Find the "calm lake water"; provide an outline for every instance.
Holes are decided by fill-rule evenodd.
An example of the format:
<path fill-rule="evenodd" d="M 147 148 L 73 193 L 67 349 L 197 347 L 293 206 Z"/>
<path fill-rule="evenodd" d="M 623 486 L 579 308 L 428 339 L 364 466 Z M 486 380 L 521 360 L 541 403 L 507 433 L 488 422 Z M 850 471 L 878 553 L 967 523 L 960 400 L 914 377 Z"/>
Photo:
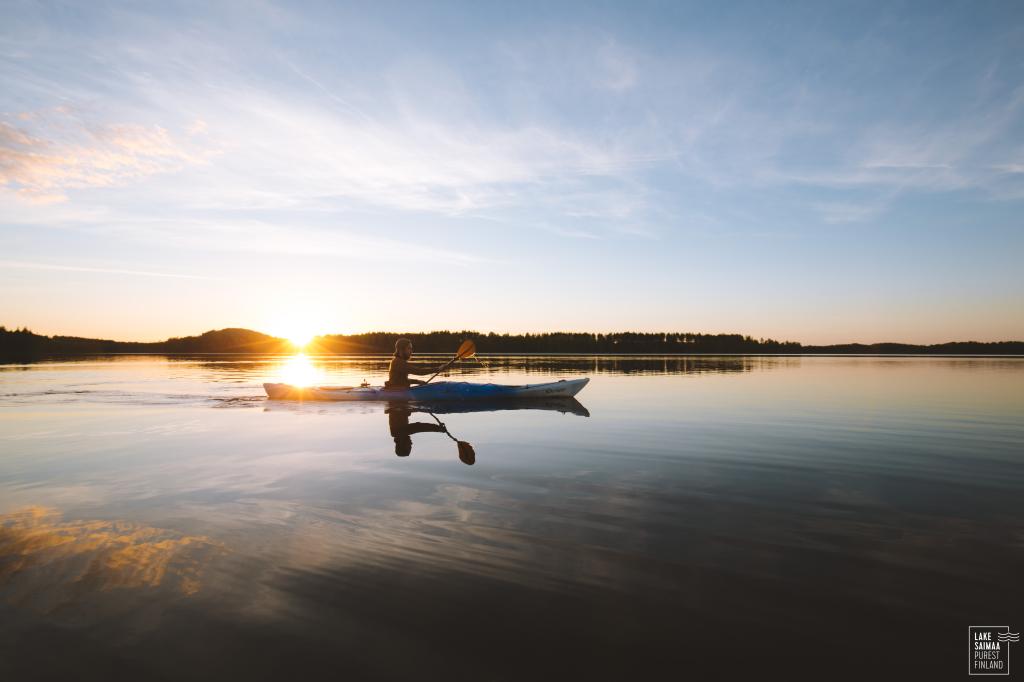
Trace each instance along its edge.
<path fill-rule="evenodd" d="M 969 625 L 1024 624 L 1024 359 L 871 357 L 489 358 L 456 376 L 514 384 L 585 375 L 593 378 L 576 403 L 491 411 L 401 409 L 381 403 L 291 403 L 265 400 L 262 381 L 350 384 L 381 379 L 387 358 L 266 359 L 121 357 L 0 367 L 0 680 L 71 679 L 434 679 L 459 680 L 731 678 L 773 674 L 791 678 L 962 678 L 967 674 Z M 436 431 L 413 432 L 410 456 L 396 457 L 396 437 L 439 423 L 475 449 L 475 464 L 463 464 L 454 438 Z"/>

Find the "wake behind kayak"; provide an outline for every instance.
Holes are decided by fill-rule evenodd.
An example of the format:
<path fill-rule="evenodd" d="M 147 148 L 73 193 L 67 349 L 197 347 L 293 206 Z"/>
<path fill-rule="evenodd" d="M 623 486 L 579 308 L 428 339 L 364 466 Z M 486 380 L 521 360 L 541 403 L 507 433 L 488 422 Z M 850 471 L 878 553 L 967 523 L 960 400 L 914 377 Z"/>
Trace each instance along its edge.
<path fill-rule="evenodd" d="M 370 401 L 423 401 L 521 399 L 544 398 L 572 398 L 588 384 L 590 378 L 581 378 L 547 383 L 518 385 L 482 384 L 466 382 L 438 382 L 407 388 L 390 388 L 369 386 L 347 387 L 302 387 L 281 383 L 264 383 L 264 388 L 269 398 L 287 400 Z"/>

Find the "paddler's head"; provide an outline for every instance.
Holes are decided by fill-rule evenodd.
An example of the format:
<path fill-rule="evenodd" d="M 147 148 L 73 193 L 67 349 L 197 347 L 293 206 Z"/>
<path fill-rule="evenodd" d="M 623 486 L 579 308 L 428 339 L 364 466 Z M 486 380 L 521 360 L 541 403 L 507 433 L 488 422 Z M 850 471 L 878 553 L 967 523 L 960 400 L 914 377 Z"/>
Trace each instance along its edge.
<path fill-rule="evenodd" d="M 407 435 L 403 436 L 394 437 L 395 447 L 395 454 L 400 457 L 405 457 L 410 455 L 412 447 L 412 439 Z"/>
<path fill-rule="evenodd" d="M 412 342 L 406 338 L 399 338 L 395 344 L 395 356 L 404 359 L 409 359 L 412 354 Z"/>

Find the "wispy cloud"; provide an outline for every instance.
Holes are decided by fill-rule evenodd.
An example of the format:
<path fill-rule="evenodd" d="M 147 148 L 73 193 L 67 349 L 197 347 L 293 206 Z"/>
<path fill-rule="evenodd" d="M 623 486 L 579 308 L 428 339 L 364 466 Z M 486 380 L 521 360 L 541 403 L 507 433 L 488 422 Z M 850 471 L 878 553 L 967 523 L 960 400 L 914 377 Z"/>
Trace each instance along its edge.
<path fill-rule="evenodd" d="M 615 144 L 599 144 L 578 136 L 538 126 L 502 127 L 476 120 L 442 120 L 411 111 L 371 118 L 273 99 L 256 92 L 234 93 L 215 129 L 212 121 L 210 134 L 220 140 L 228 151 L 220 178 L 228 186 L 254 194 L 257 201 L 289 205 L 332 197 L 368 205 L 405 210 L 457 214 L 517 204 L 530 189 L 546 184 L 548 191 L 585 177 L 614 177 L 660 160 L 657 152 L 618 148 Z"/>
<path fill-rule="evenodd" d="M 129 13 L 111 12 L 110 23 L 120 29 L 110 40 L 79 43 L 83 60 L 104 66 L 64 79 L 81 88 L 84 83 L 146 99 L 142 108 L 131 102 L 127 112 L 154 107 L 162 113 L 145 126 L 117 131 L 85 126 L 71 135 L 56 135 L 39 125 L 16 129 L 40 144 L 12 148 L 4 184 L 37 201 L 67 198 L 67 189 L 109 187 L 141 177 L 208 163 L 181 177 L 161 178 L 161 194 L 178 193 L 184 205 L 197 208 L 275 208 L 361 206 L 456 216 L 532 203 L 542 194 L 550 205 L 569 186 L 591 178 L 622 179 L 673 158 L 673 150 L 627 130 L 592 131 L 580 126 L 554 123 L 549 116 L 495 111 L 492 97 L 502 86 L 495 80 L 485 91 L 466 72 L 446 60 L 405 49 L 376 63 L 371 81 L 328 60 L 310 60 L 299 51 L 271 40 L 258 58 L 217 32 L 218 11 L 204 31 L 160 30 Z M 594 92 L 627 92 L 640 80 L 636 50 L 605 32 L 581 35 L 572 49 L 572 67 Z M 321 29 L 301 13 L 266 5 L 252 11 L 275 25 L 285 21 L 296 34 L 319 34 Z M 41 92 L 55 87 L 44 71 L 24 66 L 20 78 Z M 214 160 L 203 148 L 215 148 L 223 153 Z M 234 30 L 239 17 L 228 17 Z"/>
<path fill-rule="evenodd" d="M 309 212 L 278 210 L 269 218 L 242 217 L 229 210 L 225 216 L 208 217 L 199 211 L 189 215 L 158 217 L 150 211 L 136 209 L 131 206 L 98 206 L 88 202 L 79 206 L 71 202 L 52 207 L 41 213 L 36 206 L 11 207 L 9 221 L 25 226 L 52 227 L 55 220 L 62 232 L 86 234 L 90 242 L 159 248 L 161 253 L 247 254 L 278 257 L 287 268 L 294 268 L 296 263 L 331 259 L 396 265 L 441 264 L 460 266 L 496 262 L 495 258 L 482 256 L 468 250 L 431 243 L 428 235 L 417 239 L 402 239 L 378 234 L 359 219 L 353 218 L 341 223 L 322 225 L 311 224 Z"/>
<path fill-rule="evenodd" d="M 165 278 L 207 280 L 219 280 L 223 278 L 200 275 L 152 271 L 114 268 L 80 266 L 46 263 L 0 260 L 0 267 L 5 268 L 78 272 L 119 275 Z"/>
<path fill-rule="evenodd" d="M 888 206 L 888 200 L 866 199 L 861 201 L 839 201 L 815 203 L 811 207 L 821 215 L 824 221 L 831 224 L 840 224 L 862 222 L 873 219 L 883 212 Z"/>
<path fill-rule="evenodd" d="M 351 260 L 405 264 L 424 263 L 467 265 L 490 260 L 465 251 L 426 244 L 417 241 L 393 239 L 372 234 L 367 231 L 340 227 L 323 228 L 304 225 L 292 218 L 282 217 L 278 220 L 232 219 L 120 219 L 112 223 L 93 224 L 107 234 L 188 251 L 261 254 L 278 256 L 282 260 L 295 257 L 340 258 Z"/>
<path fill-rule="evenodd" d="M 91 124 L 81 120 L 67 107 L 58 107 L 41 116 L 39 112 L 23 112 L 15 117 L 17 124 L 0 121 L 0 185 L 33 202 L 48 203 L 67 200 L 67 190 L 122 185 L 149 175 L 174 171 L 206 160 L 210 152 L 187 148 L 161 126 L 132 123 Z"/>

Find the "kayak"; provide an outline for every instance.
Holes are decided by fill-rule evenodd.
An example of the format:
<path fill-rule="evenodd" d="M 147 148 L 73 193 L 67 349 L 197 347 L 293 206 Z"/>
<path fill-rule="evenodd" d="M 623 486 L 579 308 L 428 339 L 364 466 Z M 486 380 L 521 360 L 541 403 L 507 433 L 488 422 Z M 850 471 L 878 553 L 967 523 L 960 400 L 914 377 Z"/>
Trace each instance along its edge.
<path fill-rule="evenodd" d="M 575 396 L 589 381 L 589 377 L 548 383 L 519 385 L 481 384 L 466 382 L 439 382 L 407 388 L 390 388 L 369 386 L 349 387 L 299 387 L 282 383 L 264 383 L 264 387 L 270 399 L 297 400 L 361 401 L 426 401 L 567 398 Z"/>

